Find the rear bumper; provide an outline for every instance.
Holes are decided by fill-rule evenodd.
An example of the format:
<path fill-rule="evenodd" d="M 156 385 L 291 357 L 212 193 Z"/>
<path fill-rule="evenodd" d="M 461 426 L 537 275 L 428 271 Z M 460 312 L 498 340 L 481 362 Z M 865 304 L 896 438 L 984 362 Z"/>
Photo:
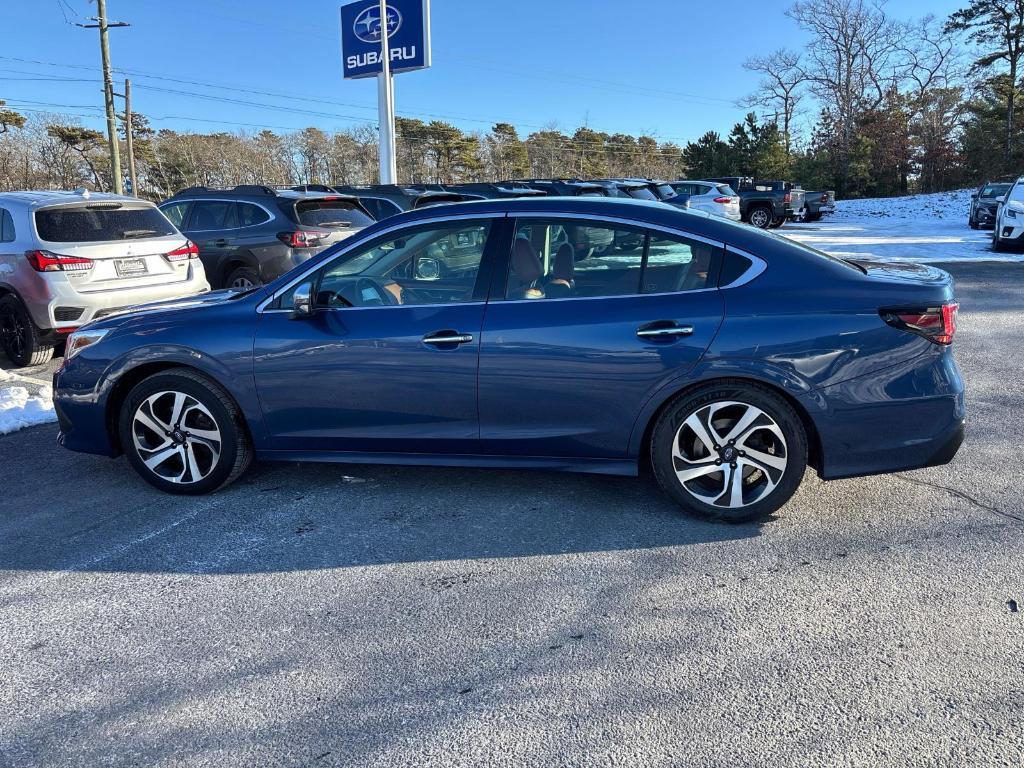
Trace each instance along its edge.
<path fill-rule="evenodd" d="M 47 280 L 29 295 L 21 296 L 36 326 L 45 330 L 50 329 L 68 331 L 100 318 L 137 305 L 163 300 L 188 297 L 209 291 L 209 287 L 202 264 L 197 260 L 191 260 L 187 278 L 173 282 L 142 287 L 115 289 L 91 292 L 81 292 L 68 282 L 63 274 L 55 273 L 58 279 Z"/>
<path fill-rule="evenodd" d="M 820 389 L 806 395 L 802 399 L 815 424 L 822 448 L 819 473 L 823 480 L 900 471 L 949 463 L 964 440 L 965 424 L 964 385 L 949 348 L 932 351 L 879 372 Z"/>

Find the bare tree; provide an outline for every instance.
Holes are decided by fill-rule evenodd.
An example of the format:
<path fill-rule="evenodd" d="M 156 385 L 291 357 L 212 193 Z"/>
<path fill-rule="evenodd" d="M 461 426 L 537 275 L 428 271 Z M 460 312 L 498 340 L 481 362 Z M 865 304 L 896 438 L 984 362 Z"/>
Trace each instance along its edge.
<path fill-rule="evenodd" d="M 803 89 L 807 82 L 808 77 L 801 67 L 801 54 L 782 48 L 766 56 L 751 57 L 742 65 L 748 70 L 760 73 L 762 77 L 757 91 L 740 102 L 743 107 L 759 107 L 771 114 L 774 121 L 782 133 L 786 155 L 791 155 L 793 124 Z"/>

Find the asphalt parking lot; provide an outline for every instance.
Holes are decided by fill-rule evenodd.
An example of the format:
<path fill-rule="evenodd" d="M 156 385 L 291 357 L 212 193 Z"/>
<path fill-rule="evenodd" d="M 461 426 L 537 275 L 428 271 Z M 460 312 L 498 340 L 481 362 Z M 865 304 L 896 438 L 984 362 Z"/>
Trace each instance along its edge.
<path fill-rule="evenodd" d="M 952 264 L 962 308 L 956 352 L 968 384 L 969 437 L 952 465 L 896 475 L 823 483 L 810 474 L 782 516 L 761 525 L 723 526 L 688 520 L 656 490 L 652 481 L 529 472 L 266 464 L 217 496 L 194 499 L 161 495 L 138 480 L 124 462 L 73 454 L 56 447 L 54 424 L 0 437 L 0 766 L 696 765 L 1020 765 L 1024 758 L 1024 468 L 1020 447 L 1024 431 L 1024 263 Z"/>

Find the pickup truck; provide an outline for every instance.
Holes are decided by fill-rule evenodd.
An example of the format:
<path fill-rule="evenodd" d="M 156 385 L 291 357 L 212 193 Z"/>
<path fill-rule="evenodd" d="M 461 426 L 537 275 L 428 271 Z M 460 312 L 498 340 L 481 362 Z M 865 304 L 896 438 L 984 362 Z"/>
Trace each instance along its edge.
<path fill-rule="evenodd" d="M 799 220 L 811 222 L 820 220 L 824 214 L 830 214 L 835 212 L 835 192 L 831 190 L 826 191 L 804 191 L 804 206 L 799 216 Z"/>
<path fill-rule="evenodd" d="M 804 191 L 788 182 L 775 180 L 755 180 L 749 177 L 719 177 L 706 180 L 728 184 L 739 195 L 741 220 L 761 229 L 780 227 L 787 219 L 796 219 L 804 205 Z"/>

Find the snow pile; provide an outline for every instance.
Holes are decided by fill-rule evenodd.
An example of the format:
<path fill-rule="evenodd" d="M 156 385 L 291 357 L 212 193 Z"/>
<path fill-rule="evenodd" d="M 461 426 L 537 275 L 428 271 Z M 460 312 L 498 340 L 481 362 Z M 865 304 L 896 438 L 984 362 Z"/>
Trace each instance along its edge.
<path fill-rule="evenodd" d="M 1024 261 L 1024 254 L 1002 254 L 991 251 L 991 231 L 969 229 L 968 222 L 971 189 L 901 197 L 836 201 L 836 212 L 817 222 L 785 225 L 779 233 L 839 257 L 871 258 L 886 261 L 938 262 L 989 260 Z"/>
<path fill-rule="evenodd" d="M 20 386 L 0 387 L 0 434 L 6 434 L 26 427 L 53 422 L 56 418 L 52 398 L 52 390 L 49 386 L 43 387 L 38 395 L 31 397 L 27 388 Z"/>
<path fill-rule="evenodd" d="M 12 386 L 0 386 L 0 434 L 6 434 L 26 427 L 53 422 L 56 418 L 52 398 L 52 389 L 48 384 L 39 388 L 39 394 L 32 396 L 25 386 L 17 386 L 17 377 L 5 370 L 0 369 L 0 384 L 8 384 Z"/>

